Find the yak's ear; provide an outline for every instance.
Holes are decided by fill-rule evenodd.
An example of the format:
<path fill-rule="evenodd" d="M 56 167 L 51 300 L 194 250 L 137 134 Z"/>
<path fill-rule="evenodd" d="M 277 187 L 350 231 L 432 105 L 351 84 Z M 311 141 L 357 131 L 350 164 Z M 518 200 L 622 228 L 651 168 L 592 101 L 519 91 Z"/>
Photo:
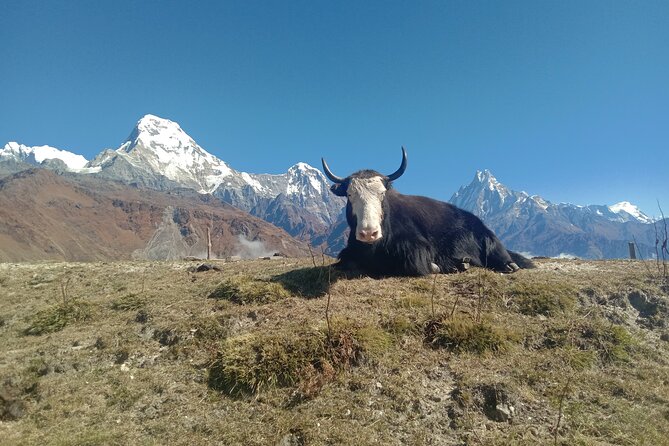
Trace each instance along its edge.
<path fill-rule="evenodd" d="M 347 194 L 347 188 L 345 184 L 343 183 L 334 183 L 330 188 L 330 189 L 334 194 L 338 196 L 345 197 Z"/>

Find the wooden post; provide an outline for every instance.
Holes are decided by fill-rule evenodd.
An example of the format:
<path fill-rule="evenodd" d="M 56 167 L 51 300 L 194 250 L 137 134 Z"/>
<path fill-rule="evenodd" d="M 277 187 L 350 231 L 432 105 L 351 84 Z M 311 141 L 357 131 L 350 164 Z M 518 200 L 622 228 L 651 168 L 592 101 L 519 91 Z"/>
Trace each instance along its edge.
<path fill-rule="evenodd" d="M 210 260 L 211 258 L 211 248 L 212 244 L 211 241 L 210 226 L 208 226 L 207 229 L 207 260 Z"/>
<path fill-rule="evenodd" d="M 635 245 L 634 242 L 629 242 L 628 245 L 629 249 L 629 253 L 630 259 L 636 259 Z"/>

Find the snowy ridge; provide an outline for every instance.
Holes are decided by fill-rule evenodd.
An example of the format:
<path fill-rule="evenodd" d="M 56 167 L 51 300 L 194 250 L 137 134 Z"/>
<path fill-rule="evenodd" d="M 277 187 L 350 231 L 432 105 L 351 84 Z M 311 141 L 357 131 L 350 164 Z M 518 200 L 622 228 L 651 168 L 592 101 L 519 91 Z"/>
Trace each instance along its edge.
<path fill-rule="evenodd" d="M 450 202 L 457 206 L 470 211 L 484 219 L 500 212 L 508 212 L 514 215 L 524 214 L 566 212 L 604 218 L 609 221 L 623 223 L 629 221 L 634 221 L 642 223 L 652 223 L 653 219 L 649 217 L 632 204 L 626 201 L 621 202 L 611 206 L 599 205 L 580 206 L 568 203 L 554 204 L 537 195 L 530 195 L 523 191 L 512 191 L 498 181 L 488 169 L 481 171 L 477 171 L 471 183 L 462 187 L 451 197 Z"/>
<path fill-rule="evenodd" d="M 0 158 L 11 159 L 37 165 L 42 163 L 47 160 L 55 159 L 60 160 L 65 164 L 67 168 L 74 171 L 81 170 L 85 167 L 88 162 L 84 157 L 65 150 L 61 150 L 47 145 L 30 147 L 16 142 L 8 142 L 0 152 Z"/>
<path fill-rule="evenodd" d="M 524 202 L 530 197 L 524 192 L 515 192 L 511 191 L 498 181 L 488 169 L 482 171 L 478 170 L 475 175 L 470 185 L 461 187 L 451 198 L 450 202 L 462 208 L 470 211 L 483 218 L 493 213 L 498 209 L 504 208 L 516 202 Z"/>
<path fill-rule="evenodd" d="M 627 201 L 623 201 L 607 207 L 613 213 L 620 215 L 628 214 L 629 215 L 638 221 L 645 223 L 653 223 L 654 220 L 642 212 L 638 207 Z"/>
<path fill-rule="evenodd" d="M 323 174 L 317 169 L 305 163 L 300 162 L 288 169 L 287 176 L 288 182 L 285 193 L 288 196 L 299 194 L 309 194 L 317 196 L 322 194 L 322 190 L 327 189 L 327 180 Z"/>
<path fill-rule="evenodd" d="M 654 235 L 652 220 L 631 203 L 623 202 L 611 206 L 603 205 L 580 206 L 568 203 L 553 204 L 539 196 L 511 190 L 502 185 L 489 171 L 478 171 L 469 185 L 461 187 L 451 198 L 451 203 L 480 217 L 484 222 L 504 243 L 510 249 L 521 252 L 530 252 L 540 256 L 559 257 L 566 253 L 583 258 L 626 258 L 629 254 L 629 241 L 636 241 L 638 250 L 647 258 L 652 258 Z"/>

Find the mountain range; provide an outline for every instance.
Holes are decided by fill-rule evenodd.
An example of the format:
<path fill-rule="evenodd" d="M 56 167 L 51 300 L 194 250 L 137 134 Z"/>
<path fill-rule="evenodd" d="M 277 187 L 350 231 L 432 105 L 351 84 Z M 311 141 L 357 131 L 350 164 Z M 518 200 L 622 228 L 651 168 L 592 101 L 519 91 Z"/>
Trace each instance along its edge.
<path fill-rule="evenodd" d="M 71 182 L 75 187 L 87 189 L 89 194 L 105 195 L 100 191 L 105 188 L 127 188 L 141 194 L 158 194 L 165 205 L 161 212 L 166 212 L 170 198 L 182 200 L 181 209 L 187 209 L 186 202 L 194 199 L 193 213 L 201 204 L 198 197 L 210 197 L 206 203 L 212 207 L 216 201 L 231 205 L 224 209 L 229 212 L 233 207 L 280 228 L 287 243 L 294 244 L 294 252 L 304 252 L 306 242 L 334 255 L 345 245 L 347 229 L 343 212 L 345 200 L 330 193 L 328 181 L 319 170 L 300 161 L 281 174 L 259 174 L 238 171 L 200 146 L 175 122 L 152 115 L 147 115 L 140 119 L 126 140 L 115 150 L 106 149 L 89 161 L 80 155 L 48 146 L 29 147 L 11 141 L 0 150 L 0 175 L 6 175 L 37 167 L 45 168 L 60 175 L 57 181 Z M 452 203 L 481 217 L 509 248 L 532 255 L 552 256 L 569 255 L 587 258 L 605 258 L 628 257 L 627 243 L 635 239 L 642 255 L 650 257 L 654 254 L 655 234 L 652 220 L 627 201 L 610 206 L 602 205 L 579 206 L 565 203 L 553 204 L 535 195 L 510 190 L 498 181 L 489 170 L 478 171 L 469 185 L 461 187 L 451 198 Z M 13 182 L 30 183 L 23 177 L 10 176 L 3 179 L 4 190 Z M 0 229 L 5 241 L 0 247 L 10 246 L 7 227 Z M 252 236 L 263 242 L 265 233 L 260 231 Z M 45 175 L 32 170 L 28 176 Z M 27 185 L 23 193 L 30 193 Z M 232 249 L 223 249 L 228 255 Z M 197 236 L 202 240 L 201 229 Z M 124 255 L 120 251 L 115 258 Z"/>
<path fill-rule="evenodd" d="M 651 258 L 655 252 L 655 229 L 652 219 L 629 202 L 622 202 L 611 206 L 601 205 L 582 206 L 565 203 L 554 204 L 536 195 L 511 190 L 498 181 L 489 170 L 478 171 L 469 185 L 462 187 L 448 200 L 453 204 L 478 216 L 488 225 L 509 248 L 526 254 L 555 257 L 572 256 L 591 259 L 614 258 L 625 258 L 629 256 L 628 242 L 636 241 L 638 250 L 643 258 Z"/>

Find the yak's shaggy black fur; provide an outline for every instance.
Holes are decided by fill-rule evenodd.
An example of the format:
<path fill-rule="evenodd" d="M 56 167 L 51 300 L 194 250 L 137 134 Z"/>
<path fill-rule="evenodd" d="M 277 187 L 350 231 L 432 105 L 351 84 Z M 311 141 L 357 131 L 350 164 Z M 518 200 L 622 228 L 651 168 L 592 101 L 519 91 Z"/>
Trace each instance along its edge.
<path fill-rule="evenodd" d="M 356 219 L 352 212 L 351 204 L 347 202 L 347 219 L 350 229 L 347 247 L 340 252 L 337 266 L 346 269 L 354 269 L 376 276 L 421 276 L 434 272 L 430 264 L 435 263 L 443 273 L 455 272 L 462 269 L 464 263 L 501 272 L 515 272 L 514 263 L 521 268 L 530 268 L 534 266 L 530 260 L 514 252 L 508 251 L 492 231 L 488 229 L 480 219 L 471 213 L 444 202 L 421 196 L 404 195 L 391 188 L 391 182 L 386 180 L 387 190 L 383 204 L 382 239 L 373 243 L 364 243 L 356 239 Z M 346 189 L 352 177 L 359 176 L 367 178 L 376 175 L 387 180 L 385 176 L 374 171 L 366 170 L 352 175 L 342 183 L 334 184 L 331 189 L 336 195 L 346 196 Z"/>

